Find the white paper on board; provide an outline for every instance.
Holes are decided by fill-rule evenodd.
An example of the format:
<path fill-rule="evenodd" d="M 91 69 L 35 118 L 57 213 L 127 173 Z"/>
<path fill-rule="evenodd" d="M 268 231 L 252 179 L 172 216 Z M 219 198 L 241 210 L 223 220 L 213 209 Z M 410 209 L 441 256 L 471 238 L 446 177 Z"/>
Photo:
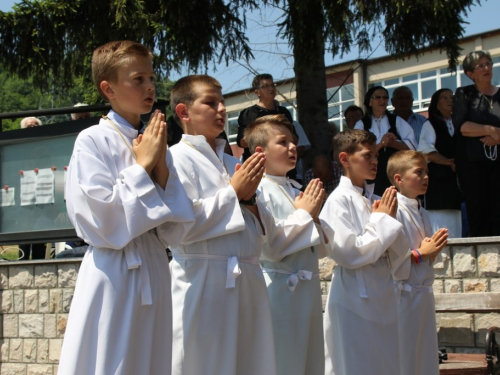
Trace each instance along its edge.
<path fill-rule="evenodd" d="M 45 168 L 43 169 L 39 169 L 39 172 L 37 176 L 35 188 L 36 204 L 49 204 L 54 203 L 54 188 L 55 176 L 53 171 L 49 168 Z"/>
<path fill-rule="evenodd" d="M 33 205 L 36 203 L 35 190 L 36 181 L 37 177 L 35 171 L 23 171 L 23 173 L 20 177 L 20 192 L 21 206 Z"/>
<path fill-rule="evenodd" d="M 1 190 L 1 207 L 14 206 L 15 204 L 15 188 L 10 188 L 9 186 L 8 190 L 2 189 Z"/>

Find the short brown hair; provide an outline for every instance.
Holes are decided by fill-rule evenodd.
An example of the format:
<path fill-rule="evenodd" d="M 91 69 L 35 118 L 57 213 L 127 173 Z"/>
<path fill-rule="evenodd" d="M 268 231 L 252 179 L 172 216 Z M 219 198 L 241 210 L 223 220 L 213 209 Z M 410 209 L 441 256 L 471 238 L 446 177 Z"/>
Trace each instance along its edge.
<path fill-rule="evenodd" d="M 339 154 L 342 152 L 346 152 L 348 154 L 354 154 L 356 151 L 359 145 L 372 145 L 376 143 L 376 136 L 372 133 L 364 130 L 354 129 L 348 129 L 336 134 L 333 139 L 334 160 L 340 164 Z"/>
<path fill-rule="evenodd" d="M 260 74 L 254 77 L 253 81 L 252 82 L 252 88 L 255 90 L 260 89 L 260 81 L 263 80 L 273 80 L 273 78 L 271 74 L 265 73 L 264 74 Z"/>
<path fill-rule="evenodd" d="M 137 42 L 126 40 L 120 41 L 113 41 L 99 47 L 93 52 L 92 61 L 92 75 L 94 83 L 100 95 L 103 99 L 108 100 L 107 96 L 102 91 L 100 87 L 101 82 L 105 80 L 112 82 L 117 82 L 118 68 L 124 65 L 124 64 L 130 57 L 139 56 L 153 58 L 151 51 L 145 46 Z"/>
<path fill-rule="evenodd" d="M 293 135 L 293 126 L 285 116 L 281 114 L 277 114 L 275 115 L 269 115 L 260 117 L 253 121 L 250 125 L 245 128 L 244 134 L 244 138 L 248 145 L 249 149 L 252 154 L 255 152 L 256 147 L 260 146 L 266 148 L 269 141 L 269 133 L 272 128 L 278 126 L 286 127 Z"/>
<path fill-rule="evenodd" d="M 393 186 L 397 187 L 396 183 L 394 179 L 395 174 L 403 175 L 406 171 L 415 166 L 416 162 L 421 162 L 425 165 L 427 165 L 427 161 L 424 155 L 420 152 L 412 150 L 403 150 L 395 153 L 389 158 L 387 166 L 387 175 L 390 181 Z"/>
<path fill-rule="evenodd" d="M 182 78 L 177 81 L 172 88 L 170 96 L 170 105 L 174 118 L 178 124 L 182 123 L 175 110 L 178 104 L 185 104 L 189 106 L 196 100 L 196 94 L 195 87 L 198 85 L 203 85 L 217 88 L 222 90 L 221 84 L 214 78 L 208 75 L 190 75 Z"/>

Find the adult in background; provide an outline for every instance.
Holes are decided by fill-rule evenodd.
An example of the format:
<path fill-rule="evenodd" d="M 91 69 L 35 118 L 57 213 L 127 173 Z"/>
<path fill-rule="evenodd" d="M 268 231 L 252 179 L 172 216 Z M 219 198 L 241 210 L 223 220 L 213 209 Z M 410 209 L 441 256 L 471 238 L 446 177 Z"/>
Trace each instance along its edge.
<path fill-rule="evenodd" d="M 342 175 L 342 170 L 338 163 L 335 161 L 332 162 L 326 155 L 319 155 L 314 158 L 313 164 L 313 168 L 309 169 L 305 174 L 304 179 L 304 188 L 308 185 L 310 181 L 316 178 L 319 178 L 323 184 L 323 187 L 325 191 L 325 200 L 335 189 L 339 185 L 340 179 Z"/>
<path fill-rule="evenodd" d="M 301 185 L 304 178 L 304 174 L 303 163 L 302 159 L 306 151 L 311 148 L 310 142 L 304 130 L 298 121 L 293 121 L 293 125 L 298 135 L 298 141 L 296 145 L 297 156 L 296 171 L 296 179 Z"/>
<path fill-rule="evenodd" d="M 77 120 L 89 118 L 91 117 L 91 113 L 89 112 L 81 112 L 77 113 L 71 113 L 71 120 Z M 88 104 L 82 103 L 78 103 L 73 106 L 75 108 L 88 106 Z"/>
<path fill-rule="evenodd" d="M 498 196 L 500 189 L 500 162 L 497 156 L 497 149 L 500 142 L 500 94 L 498 88 L 492 85 L 492 60 L 488 51 L 478 50 L 468 54 L 463 61 L 463 69 L 465 73 L 475 84 L 458 88 L 455 93 L 452 114 L 453 122 L 457 139 L 457 146 L 455 158 L 456 168 L 460 185 L 465 197 L 469 226 L 469 235 L 473 237 L 480 236 L 500 236 L 500 200 Z"/>
<path fill-rule="evenodd" d="M 362 120 L 356 123 L 355 128 L 373 133 L 377 139 L 378 161 L 377 174 L 374 181 L 375 185 L 374 190 L 375 194 L 382 196 L 384 192 L 391 184 L 387 176 L 386 168 L 389 157 L 394 153 L 400 150 L 416 149 L 416 143 L 413 130 L 409 124 L 400 117 L 388 112 L 387 109 L 389 97 L 388 92 L 383 86 L 374 86 L 368 90 L 365 97 L 364 104 L 366 108 L 366 113 Z"/>
<path fill-rule="evenodd" d="M 418 149 L 427 156 L 428 164 L 429 185 L 425 195 L 424 204 L 430 218 L 433 232 L 443 227 L 448 228 L 449 238 L 461 237 L 462 230 L 460 205 L 463 199 L 462 194 L 458 186 L 454 159 L 456 147 L 456 143 L 454 135 L 455 131 L 451 117 L 453 102 L 453 92 L 447 88 L 436 91 L 432 96 L 428 111 L 429 119 L 423 124 Z"/>
<path fill-rule="evenodd" d="M 354 105 L 350 105 L 352 106 L 347 107 L 344 112 L 345 124 L 349 129 L 353 129 L 356 123 L 364 117 L 364 112 L 362 108 L 358 106 Z"/>
<path fill-rule="evenodd" d="M 251 155 L 248 148 L 248 145 L 244 139 L 244 129 L 253 122 L 256 118 L 268 115 L 283 114 L 293 124 L 293 119 L 291 114 L 288 109 L 282 106 L 275 100 L 276 94 L 276 87 L 271 74 L 258 74 L 253 80 L 252 87 L 259 100 L 258 103 L 242 111 L 238 118 L 238 129 L 237 142 L 238 146 L 244 148 L 243 161 L 247 159 Z M 294 137 L 297 137 L 294 142 L 297 144 L 298 137 L 294 127 L 293 132 Z"/>
<path fill-rule="evenodd" d="M 26 117 L 21 120 L 20 125 L 21 129 L 31 128 L 34 127 L 41 126 L 42 124 L 42 123 L 38 118 L 34 117 Z"/>
<path fill-rule="evenodd" d="M 418 142 L 420 138 L 420 135 L 423 124 L 427 121 L 427 118 L 419 114 L 413 112 L 412 108 L 414 99 L 413 94 L 410 88 L 406 86 L 400 86 L 394 90 L 392 95 L 391 102 L 394 108 L 394 114 L 400 117 L 404 120 L 412 127 L 414 134 L 416 142 Z"/>

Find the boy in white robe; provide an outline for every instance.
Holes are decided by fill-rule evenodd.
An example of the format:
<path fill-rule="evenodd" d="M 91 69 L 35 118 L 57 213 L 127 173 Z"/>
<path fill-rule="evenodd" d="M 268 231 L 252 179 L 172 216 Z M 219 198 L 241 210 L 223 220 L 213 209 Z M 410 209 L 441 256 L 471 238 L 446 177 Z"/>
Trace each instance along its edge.
<path fill-rule="evenodd" d="M 324 190 L 319 179 L 312 180 L 303 194 L 293 186 L 299 185 L 286 177 L 287 172 L 295 167 L 297 159 L 297 153 L 292 134 L 292 124 L 282 115 L 268 115 L 257 119 L 245 129 L 244 139 L 249 146 L 250 152 L 262 152 L 266 155 L 265 174 L 259 186 L 259 198 L 272 213 L 277 225 L 296 235 L 293 239 L 282 243 L 282 247 L 264 245 L 260 260 L 263 269 L 270 298 L 277 362 L 278 375 L 324 375 L 324 347 L 322 317 L 322 304 L 318 265 L 318 257 L 322 258 L 326 256 L 327 248 L 320 241 L 324 238 L 318 216 L 323 202 Z"/>
<path fill-rule="evenodd" d="M 358 129 L 342 131 L 334 137 L 334 158 L 342 165 L 345 175 L 341 179 L 340 184 L 327 200 L 320 215 L 335 231 L 331 256 L 338 264 L 334 271 L 328 297 L 324 320 L 325 348 L 325 374 L 348 375 L 352 374 L 395 375 L 400 373 L 397 310 L 396 299 L 393 288 L 393 276 L 399 279 L 408 277 L 410 266 L 404 267 L 409 251 L 400 223 L 395 219 L 397 210 L 396 188 L 391 187 L 386 190 L 380 200 L 373 196 L 373 185 L 367 185 L 365 180 L 374 178 L 377 172 L 377 156 L 376 137 L 371 133 Z"/>
<path fill-rule="evenodd" d="M 446 229 L 440 229 L 434 233 L 433 238 L 436 243 L 436 252 L 431 255 L 423 254 L 418 250 L 425 238 L 431 235 L 431 226 L 428 214 L 425 209 L 421 207 L 417 197 L 426 193 L 429 182 L 428 178 L 427 163 L 425 156 L 419 152 L 409 150 L 398 152 L 392 155 L 388 161 L 387 172 L 389 180 L 398 190 L 398 205 L 397 220 L 403 224 L 403 230 L 410 244 L 411 256 L 406 262 L 411 263 L 411 270 L 408 279 L 398 281 L 394 284 L 398 302 L 401 375 L 439 375 L 438 348 L 434 298 L 432 286 L 434 279 L 434 272 L 433 265 L 435 256 L 442 250 L 447 243 L 448 234 Z"/>
<path fill-rule="evenodd" d="M 58 371 L 60 375 L 169 374 L 171 366 L 172 314 L 168 260 L 165 248 L 171 244 L 168 231 L 163 231 L 164 237 L 159 239 L 154 228 L 171 221 L 192 222 L 194 218 L 191 206 L 178 179 L 168 169 L 166 163 L 166 126 L 163 115 L 158 111 L 154 112 L 139 145 L 135 140 L 142 125 L 140 115 L 151 111 L 155 95 L 154 76 L 151 53 L 144 45 L 130 41 L 115 41 L 100 47 L 93 53 L 92 64 L 93 78 L 101 96 L 111 103 L 112 109 L 100 123 L 81 132 L 77 138 L 68 171 L 66 190 L 68 215 L 78 234 L 89 246 L 80 268 L 63 343 Z"/>
<path fill-rule="evenodd" d="M 181 375 L 276 375 L 276 368 L 272 324 L 268 294 L 259 261 L 262 244 L 274 226 L 274 220 L 270 214 L 256 199 L 255 192 L 264 172 L 265 154 L 256 152 L 241 166 L 237 159 L 223 152 L 225 140 L 216 139 L 225 127 L 225 111 L 220 83 L 212 77 L 201 75 L 192 75 L 178 80 L 171 90 L 171 105 L 178 123 L 182 125 L 185 131 L 180 142 L 171 148 L 172 159 L 167 162 L 172 171 L 176 171 L 191 201 L 195 214 L 195 224 L 178 247 L 172 248 L 173 258 L 171 263 L 173 307 L 173 374 Z"/>

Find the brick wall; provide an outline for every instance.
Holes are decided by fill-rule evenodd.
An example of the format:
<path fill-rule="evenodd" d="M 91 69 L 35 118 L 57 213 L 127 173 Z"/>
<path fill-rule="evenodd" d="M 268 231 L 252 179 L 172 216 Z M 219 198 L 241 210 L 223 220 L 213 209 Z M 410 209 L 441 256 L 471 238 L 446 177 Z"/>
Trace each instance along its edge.
<path fill-rule="evenodd" d="M 6 262 L 0 263 L 0 374 L 5 375 L 57 375 L 57 366 L 68 314 L 79 267 L 80 260 L 40 261 Z"/>
<path fill-rule="evenodd" d="M 490 237 L 488 238 L 477 238 L 453 239 L 449 241 L 449 246 L 442 251 L 442 261 L 434 265 L 435 273 L 434 292 L 437 300 L 440 293 L 467 293 L 500 292 L 500 237 Z M 500 327 L 500 305 L 498 312 L 486 313 L 443 312 L 437 312 L 437 329 L 440 346 L 446 346 L 449 352 L 484 353 L 486 332 L 489 327 L 494 326 Z M 325 304 L 331 281 L 331 276 L 336 263 L 332 260 L 323 258 L 320 262 L 320 276 L 323 293 L 323 303 Z"/>

